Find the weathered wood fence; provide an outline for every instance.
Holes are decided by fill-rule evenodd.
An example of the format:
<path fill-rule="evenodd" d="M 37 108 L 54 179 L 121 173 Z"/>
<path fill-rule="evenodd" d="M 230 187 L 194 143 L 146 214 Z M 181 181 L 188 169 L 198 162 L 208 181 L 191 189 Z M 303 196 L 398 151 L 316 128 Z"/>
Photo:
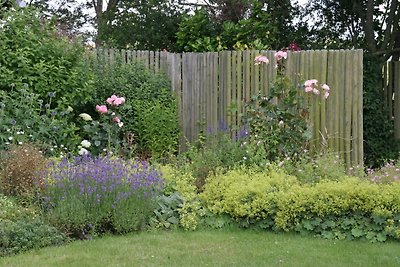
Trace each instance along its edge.
<path fill-rule="evenodd" d="M 400 61 L 389 61 L 384 64 L 383 71 L 383 90 L 385 101 L 386 110 L 388 111 L 389 120 L 393 120 L 394 124 L 394 134 L 396 139 L 400 139 Z"/>
<path fill-rule="evenodd" d="M 277 75 L 274 62 L 274 51 L 232 51 L 197 53 L 170 53 L 166 52 L 111 50 L 99 50 L 98 53 L 104 55 L 111 60 L 117 56 L 125 62 L 141 61 L 154 72 L 163 71 L 170 78 L 172 87 L 179 100 L 179 107 L 180 121 L 185 140 L 194 141 L 200 132 L 206 132 L 210 130 L 217 130 L 221 123 L 239 128 L 241 124 L 241 112 L 246 101 L 259 92 L 266 94 Z M 302 87 L 302 81 L 309 79 L 317 79 L 320 84 L 326 83 L 331 87 L 330 96 L 325 102 L 322 96 L 318 99 L 314 98 L 309 102 L 310 108 L 310 118 L 314 131 L 313 143 L 315 148 L 327 147 L 339 153 L 344 158 L 347 165 L 363 165 L 363 126 L 362 122 L 363 98 L 363 55 L 362 50 L 319 50 L 313 51 L 289 52 L 286 64 L 286 74 L 294 85 Z M 260 54 L 265 55 L 270 59 L 270 64 L 256 66 L 253 59 Z M 236 109 L 230 109 L 234 105 Z"/>

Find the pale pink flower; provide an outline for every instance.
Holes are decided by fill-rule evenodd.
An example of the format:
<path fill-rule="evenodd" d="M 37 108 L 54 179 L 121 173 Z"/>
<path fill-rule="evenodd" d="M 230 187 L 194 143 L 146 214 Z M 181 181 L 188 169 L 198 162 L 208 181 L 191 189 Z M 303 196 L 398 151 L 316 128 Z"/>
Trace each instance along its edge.
<path fill-rule="evenodd" d="M 282 58 L 287 59 L 287 52 L 283 51 L 279 50 L 281 51 L 276 52 L 274 56 L 276 61 L 279 62 Z"/>
<path fill-rule="evenodd" d="M 330 87 L 326 84 L 323 84 L 322 87 L 322 89 L 326 91 L 330 91 Z"/>
<path fill-rule="evenodd" d="M 113 95 L 107 99 L 106 102 L 111 105 L 116 106 L 118 106 L 125 103 L 125 98 L 123 97 L 119 97 L 115 95 Z"/>
<path fill-rule="evenodd" d="M 317 89 L 315 88 L 314 87 L 313 92 L 315 95 L 319 95 L 320 93 L 321 92 Z"/>
<path fill-rule="evenodd" d="M 266 64 L 270 63 L 269 62 L 268 58 L 267 57 L 262 55 L 258 55 L 257 57 L 256 55 L 254 62 L 255 60 L 255 65 Z"/>
<path fill-rule="evenodd" d="M 113 95 L 107 99 L 106 102 L 111 105 L 113 105 L 114 101 L 118 98 L 116 95 Z"/>
<path fill-rule="evenodd" d="M 307 93 L 313 91 L 313 88 L 309 86 L 306 86 L 305 89 L 306 94 Z"/>
<path fill-rule="evenodd" d="M 125 99 L 122 97 L 120 98 L 116 98 L 113 103 L 113 105 L 118 106 L 125 103 Z"/>
<path fill-rule="evenodd" d="M 325 91 L 324 96 L 325 100 L 326 99 L 328 98 L 330 94 L 329 91 Z"/>
<path fill-rule="evenodd" d="M 119 117 L 115 116 L 113 119 L 114 122 L 119 123 L 120 123 L 120 121 Z"/>
<path fill-rule="evenodd" d="M 96 105 L 96 111 L 102 114 L 107 113 L 108 111 L 107 106 L 103 105 Z"/>

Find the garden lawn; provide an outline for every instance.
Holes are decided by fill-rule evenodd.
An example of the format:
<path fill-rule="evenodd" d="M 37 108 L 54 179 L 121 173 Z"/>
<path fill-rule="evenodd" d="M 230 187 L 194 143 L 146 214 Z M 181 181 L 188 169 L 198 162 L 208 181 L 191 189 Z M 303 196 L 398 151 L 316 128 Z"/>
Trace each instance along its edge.
<path fill-rule="evenodd" d="M 350 241 L 328 240 L 291 234 L 277 234 L 269 232 L 259 232 L 247 230 L 206 230 L 192 232 L 172 231 L 166 232 L 160 231 L 146 232 L 121 236 L 108 236 L 90 241 L 78 241 L 62 247 L 52 247 L 0 259 L 0 266 L 55 266 L 59 267 L 66 266 L 196 266 L 334 266 L 375 266 L 400 266 L 400 243 L 389 242 L 385 243 L 370 243 L 366 241 Z"/>

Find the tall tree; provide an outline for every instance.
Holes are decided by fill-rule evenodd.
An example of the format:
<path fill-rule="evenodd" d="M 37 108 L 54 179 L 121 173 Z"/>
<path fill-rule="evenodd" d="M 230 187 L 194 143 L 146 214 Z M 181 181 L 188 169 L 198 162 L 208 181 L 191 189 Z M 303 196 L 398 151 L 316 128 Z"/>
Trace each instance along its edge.
<path fill-rule="evenodd" d="M 313 16 L 314 25 L 312 25 L 313 31 L 318 33 L 313 37 L 323 41 L 323 45 L 327 47 L 349 47 L 364 48 L 373 55 L 379 58 L 383 62 L 392 56 L 399 58 L 400 52 L 400 2 L 396 0 L 314 0 L 309 2 L 309 7 L 306 11 L 307 16 L 304 18 L 309 19 Z"/>

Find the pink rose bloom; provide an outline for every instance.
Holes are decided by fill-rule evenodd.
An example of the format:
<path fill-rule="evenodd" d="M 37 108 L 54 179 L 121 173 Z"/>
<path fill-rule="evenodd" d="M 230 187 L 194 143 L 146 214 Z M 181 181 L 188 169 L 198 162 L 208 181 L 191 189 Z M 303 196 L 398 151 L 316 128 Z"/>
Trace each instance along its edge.
<path fill-rule="evenodd" d="M 329 95 L 329 91 L 325 91 L 324 96 L 325 100 L 326 99 L 328 98 L 330 94 Z"/>
<path fill-rule="evenodd" d="M 260 56 L 256 56 L 256 57 L 254 61 L 255 61 L 255 65 L 266 64 L 270 63 L 269 62 L 268 58 L 266 56 L 258 55 Z"/>
<path fill-rule="evenodd" d="M 313 91 L 313 92 L 315 95 L 319 95 L 320 93 L 318 89 L 314 88 Z"/>
<path fill-rule="evenodd" d="M 114 122 L 119 123 L 120 123 L 120 121 L 119 117 L 115 116 L 113 119 Z"/>
<path fill-rule="evenodd" d="M 120 98 L 116 98 L 113 103 L 113 105 L 118 106 L 125 103 L 125 99 L 122 97 Z"/>
<path fill-rule="evenodd" d="M 111 105 L 113 105 L 114 101 L 118 98 L 117 97 L 116 95 L 113 95 L 107 99 L 106 102 Z"/>
<path fill-rule="evenodd" d="M 330 87 L 326 84 L 323 84 L 322 87 L 322 89 L 326 91 L 330 91 Z"/>
<path fill-rule="evenodd" d="M 306 86 L 304 87 L 308 87 L 317 86 L 318 80 L 314 79 L 310 79 L 312 80 L 306 80 L 304 85 Z"/>
<path fill-rule="evenodd" d="M 313 88 L 309 86 L 308 86 L 306 87 L 305 88 L 305 92 L 307 93 L 313 91 Z"/>
<path fill-rule="evenodd" d="M 103 105 L 96 105 L 96 111 L 100 113 L 101 114 L 107 113 L 108 111 L 107 106 Z"/>
<path fill-rule="evenodd" d="M 287 52 L 283 51 L 279 50 L 281 51 L 276 52 L 274 56 L 277 62 L 281 60 L 282 58 L 287 59 Z"/>

